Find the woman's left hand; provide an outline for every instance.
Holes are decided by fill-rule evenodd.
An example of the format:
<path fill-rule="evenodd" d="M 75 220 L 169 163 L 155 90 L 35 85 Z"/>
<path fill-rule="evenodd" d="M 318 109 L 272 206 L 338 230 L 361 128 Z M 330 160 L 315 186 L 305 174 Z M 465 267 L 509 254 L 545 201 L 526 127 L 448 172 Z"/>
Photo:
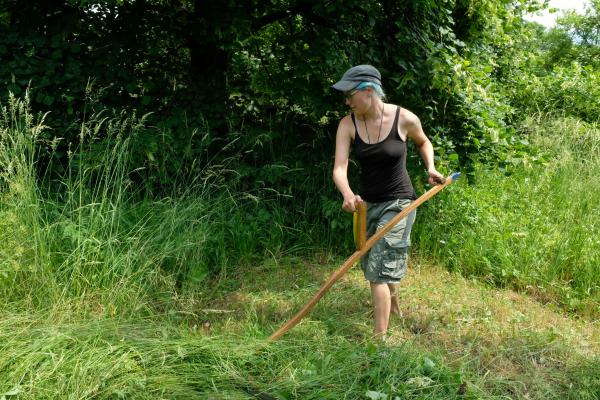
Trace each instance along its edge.
<path fill-rule="evenodd" d="M 445 177 L 434 168 L 428 171 L 429 179 L 428 177 L 428 182 L 430 185 L 443 184 L 445 181 Z"/>

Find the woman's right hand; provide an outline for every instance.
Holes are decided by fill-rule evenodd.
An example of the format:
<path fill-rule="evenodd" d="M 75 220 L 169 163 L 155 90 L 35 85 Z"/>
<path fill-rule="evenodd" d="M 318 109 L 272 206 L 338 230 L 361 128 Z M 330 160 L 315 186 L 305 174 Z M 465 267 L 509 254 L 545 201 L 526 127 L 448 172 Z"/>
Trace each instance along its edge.
<path fill-rule="evenodd" d="M 347 212 L 352 213 L 356 211 L 358 204 L 358 203 L 362 202 L 362 198 L 358 195 L 353 195 L 346 198 L 345 197 L 342 205 L 342 209 Z"/>

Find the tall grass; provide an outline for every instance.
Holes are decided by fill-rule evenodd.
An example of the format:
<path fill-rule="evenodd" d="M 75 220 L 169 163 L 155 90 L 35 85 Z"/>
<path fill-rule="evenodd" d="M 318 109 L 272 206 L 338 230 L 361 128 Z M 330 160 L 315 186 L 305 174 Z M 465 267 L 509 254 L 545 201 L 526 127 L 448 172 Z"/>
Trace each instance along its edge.
<path fill-rule="evenodd" d="M 0 254 L 0 294 L 3 299 L 11 299 L 24 280 L 37 289 L 43 288 L 46 296 L 56 288 L 51 285 L 51 273 L 48 255 L 48 244 L 45 239 L 46 234 L 41 222 L 43 212 L 42 197 L 37 184 L 36 166 L 37 154 L 36 141 L 44 128 L 42 115 L 37 117 L 30 112 L 26 102 L 22 102 L 11 96 L 7 105 L 3 105 L 0 110 Z M 30 298 L 22 293 L 18 293 L 16 297 Z"/>
<path fill-rule="evenodd" d="M 509 175 L 498 170 L 482 169 L 475 173 L 475 185 L 460 183 L 422 210 L 415 232 L 420 254 L 429 254 L 450 268 L 471 275 L 482 276 L 492 282 L 515 287 L 530 292 L 542 300 L 558 303 L 566 308 L 596 315 L 600 315 L 600 224 L 600 177 L 597 172 L 600 168 L 600 127 L 570 118 L 556 118 L 546 115 L 537 115 L 526 120 L 524 128 L 531 132 L 531 144 L 547 157 L 543 164 L 519 165 Z"/>
<path fill-rule="evenodd" d="M 130 178 L 132 171 L 132 142 L 144 128 L 144 119 L 131 115 L 94 114 L 81 124 L 79 143 L 68 145 L 68 158 L 64 167 L 50 165 L 45 173 L 37 162 L 41 145 L 40 134 L 45 128 L 42 117 L 33 117 L 26 102 L 12 97 L 2 109 L 0 152 L 0 179 L 2 202 L 0 224 L 0 253 L 4 255 L 0 269 L 0 303 L 39 307 L 97 296 L 99 304 L 112 303 L 118 308 L 137 309 L 151 303 L 168 299 L 175 293 L 184 290 L 203 290 L 201 283 L 206 276 L 224 271 L 227 267 L 279 252 L 287 234 L 283 214 L 276 206 L 276 199 L 236 192 L 211 166 L 182 189 L 178 187 L 173 196 L 153 199 L 141 196 Z M 90 308 L 90 301 L 80 302 Z"/>

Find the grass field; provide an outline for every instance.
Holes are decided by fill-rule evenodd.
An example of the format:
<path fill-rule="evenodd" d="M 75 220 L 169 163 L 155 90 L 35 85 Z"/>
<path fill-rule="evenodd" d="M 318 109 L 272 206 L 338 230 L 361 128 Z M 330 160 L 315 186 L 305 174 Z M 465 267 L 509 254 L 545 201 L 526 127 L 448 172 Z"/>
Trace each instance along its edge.
<path fill-rule="evenodd" d="M 37 145 L 43 122 L 30 115 L 24 104 L 15 101 L 2 110 L 0 134 L 0 399 L 392 399 L 600 399 L 600 328 L 597 321 L 598 287 L 597 217 L 600 184 L 589 168 L 598 166 L 597 128 L 564 119 L 533 131 L 531 140 L 549 156 L 546 164 L 518 166 L 510 175 L 481 170 L 474 185 L 454 184 L 422 209 L 415 230 L 415 249 L 408 278 L 403 282 L 401 293 L 402 317 L 392 321 L 388 343 L 373 342 L 368 288 L 357 268 L 343 278 L 300 325 L 274 344 L 265 339 L 300 308 L 344 259 L 305 245 L 297 227 L 285 227 L 281 209 L 261 210 L 250 222 L 246 217 L 257 199 L 213 185 L 191 186 L 176 196 L 159 199 L 139 198 L 127 176 L 126 162 L 139 120 L 97 117 L 82 126 L 82 138 L 92 138 L 99 132 L 114 139 L 101 151 L 87 139 L 72 153 L 64 175 L 49 181 L 36 170 Z M 546 138 L 554 130 L 569 131 L 567 147 Z M 281 244 L 295 241 L 295 253 Z"/>
<path fill-rule="evenodd" d="M 530 132 L 529 139 L 539 152 L 541 162 L 513 166 L 509 174 L 499 170 L 483 169 L 476 171 L 472 185 L 460 181 L 444 194 L 422 208 L 415 230 L 415 239 L 423 254 L 431 254 L 439 264 L 468 276 L 477 276 L 495 285 L 508 286 L 531 295 L 546 303 L 557 304 L 586 318 L 597 318 L 600 314 L 600 224 L 600 179 L 597 173 L 600 168 L 600 127 L 576 120 L 541 115 L 525 121 L 524 128 Z"/>
<path fill-rule="evenodd" d="M 581 321 L 544 306 L 526 296 L 503 289 L 495 289 L 436 267 L 422 260 L 415 260 L 401 290 L 403 317 L 392 321 L 389 341 L 384 345 L 371 341 L 371 320 L 368 288 L 357 268 L 343 278 L 300 325 L 274 344 L 264 340 L 315 292 L 338 261 L 322 256 L 304 260 L 288 259 L 239 269 L 237 274 L 210 282 L 206 289 L 184 297 L 173 297 L 164 313 L 122 316 L 117 304 L 107 302 L 92 309 L 82 303 L 94 303 L 92 298 L 80 298 L 81 303 L 36 312 L 14 313 L 4 308 L 0 322 L 0 393 L 15 394 L 7 399 L 78 398 L 115 398 L 304 399 L 395 399 L 507 399 L 597 399 L 600 394 L 600 324 Z"/>

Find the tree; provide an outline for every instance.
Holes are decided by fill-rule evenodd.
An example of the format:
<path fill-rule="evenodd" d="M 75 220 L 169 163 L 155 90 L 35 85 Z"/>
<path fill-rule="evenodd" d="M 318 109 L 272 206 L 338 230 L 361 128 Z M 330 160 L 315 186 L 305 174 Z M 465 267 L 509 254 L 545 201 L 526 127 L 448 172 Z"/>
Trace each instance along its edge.
<path fill-rule="evenodd" d="M 490 153 L 492 159 L 498 156 L 499 137 L 513 134 L 505 125 L 510 112 L 495 81 L 510 68 L 510 37 L 522 27 L 521 16 L 536 0 L 414 0 L 370 2 L 355 0 L 225 1 L 175 0 L 118 0 L 95 2 L 88 0 L 66 0 L 53 2 L 5 0 L 0 7 L 0 76 L 11 84 L 8 89 L 20 94 L 30 84 L 36 110 L 52 111 L 49 122 L 58 127 L 66 142 L 76 138 L 77 131 L 68 129 L 86 108 L 129 109 L 141 113 L 152 112 L 151 122 L 161 134 L 150 133 L 138 144 L 138 163 L 160 170 L 165 177 L 205 151 L 214 153 L 235 137 L 240 148 L 254 148 L 255 153 L 234 150 L 234 155 L 244 154 L 255 168 L 275 156 L 291 152 L 308 140 L 321 140 L 322 131 L 332 132 L 345 107 L 329 86 L 350 65 L 368 62 L 381 68 L 391 100 L 416 111 L 432 134 L 442 157 L 462 155 L 465 161 Z M 332 144 L 328 142 L 320 147 L 321 153 L 308 152 L 299 158 L 310 165 L 312 158 L 327 159 Z M 194 129 L 201 129 L 207 135 L 193 135 Z M 494 64 L 496 59 L 505 60 L 505 65 Z M 95 89 L 85 91 L 89 80 Z M 243 125 L 244 135 L 237 133 Z"/>

